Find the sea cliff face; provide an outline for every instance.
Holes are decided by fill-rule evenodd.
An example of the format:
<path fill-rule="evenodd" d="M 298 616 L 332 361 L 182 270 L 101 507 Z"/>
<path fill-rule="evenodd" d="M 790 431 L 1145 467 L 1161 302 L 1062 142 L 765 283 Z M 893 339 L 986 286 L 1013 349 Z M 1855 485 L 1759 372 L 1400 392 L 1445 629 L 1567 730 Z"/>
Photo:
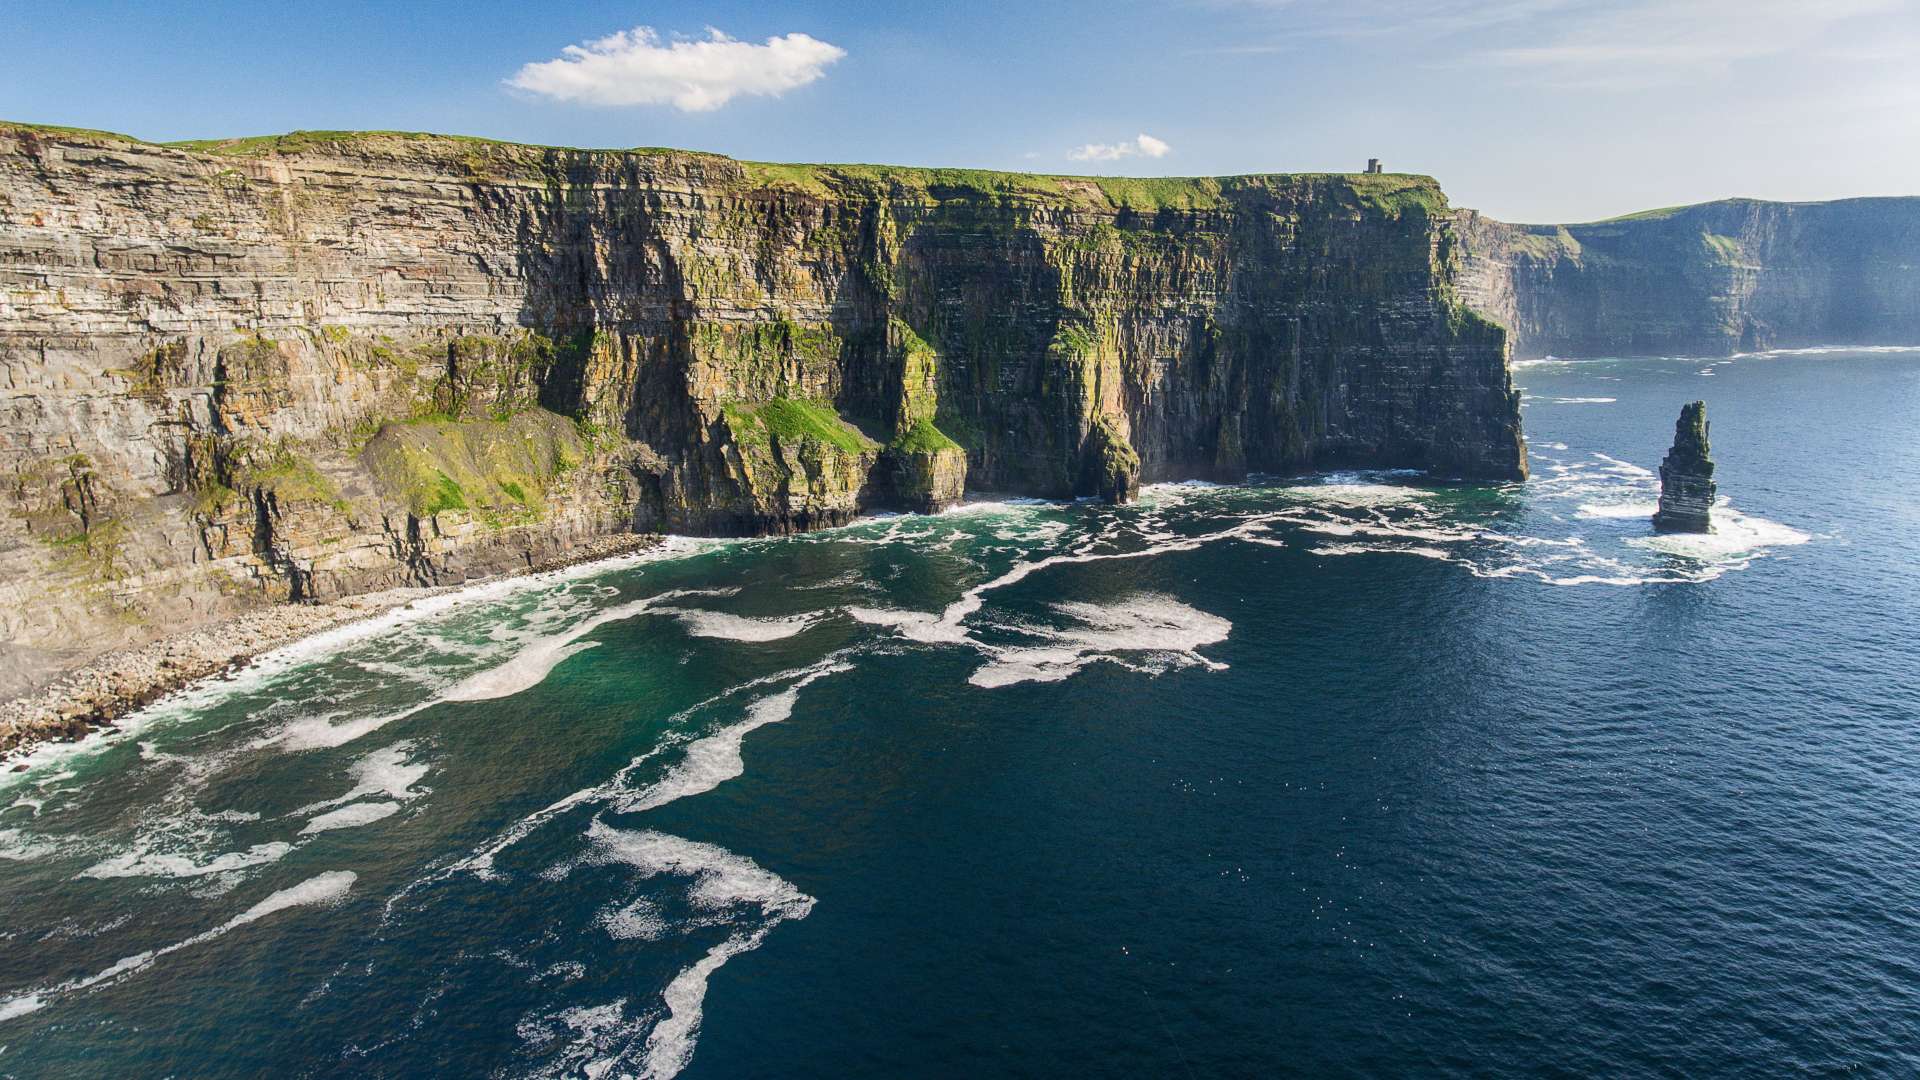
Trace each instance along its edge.
<path fill-rule="evenodd" d="M 1509 328 L 1515 359 L 1546 356 L 1725 355 L 1741 351 L 1826 345 L 1920 343 L 1920 198 L 1856 198 L 1826 203 L 1781 203 L 1736 199 L 1652 212 L 1592 224 L 1553 226 L 1509 225 L 1463 211 L 1459 228 L 1467 252 L 1460 278 L 1461 295 L 1481 314 Z"/>
<path fill-rule="evenodd" d="M 1104 180 L 868 167 L 770 166 L 675 151 L 588 152 L 425 136 L 317 134 L 168 147 L 97 133 L 0 125 L 0 541 L 0 693 L 25 687 L 80 656 L 261 603 L 449 581 L 550 560 L 583 538 L 627 529 L 746 535 L 838 525 L 869 506 L 935 510 L 973 490 L 1128 499 L 1142 481 L 1340 466 L 1420 467 L 1466 477 L 1522 477 L 1526 460 L 1502 330 L 1456 298 L 1462 230 L 1431 179 L 1403 176 L 1259 176 L 1210 180 Z"/>

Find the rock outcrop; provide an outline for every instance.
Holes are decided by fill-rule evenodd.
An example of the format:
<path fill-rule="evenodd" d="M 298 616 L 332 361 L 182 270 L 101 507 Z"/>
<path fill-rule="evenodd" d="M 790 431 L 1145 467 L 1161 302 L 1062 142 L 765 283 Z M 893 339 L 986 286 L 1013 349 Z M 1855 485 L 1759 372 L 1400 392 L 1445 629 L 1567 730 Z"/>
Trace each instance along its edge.
<path fill-rule="evenodd" d="M 1736 352 L 1812 346 L 1920 344 L 1920 197 L 1851 199 L 1824 203 L 1780 203 L 1738 198 L 1578 225 L 1509 225 L 1463 211 L 1459 229 L 1467 252 L 1460 278 L 1461 295 L 1477 312 L 1509 329 L 1515 358 L 1674 355 L 1728 355 Z"/>
<path fill-rule="evenodd" d="M 1710 457 L 1709 428 L 1704 401 L 1695 401 L 1684 406 L 1676 424 L 1674 443 L 1659 467 L 1660 489 L 1659 507 L 1652 521 L 1658 531 L 1706 533 L 1711 531 L 1711 512 L 1715 499 L 1714 464 Z"/>
<path fill-rule="evenodd" d="M 0 125 L 0 518 L 0 695 L 92 653 L 272 600 L 322 598 L 404 584 L 439 584 L 545 560 L 588 537 L 629 530 L 753 535 L 834 526 L 875 505 L 938 510 L 971 488 L 1053 497 L 1131 498 L 1141 482 L 1341 466 L 1417 467 L 1465 477 L 1519 478 L 1526 462 L 1503 331 L 1456 299 L 1461 233 L 1436 184 L 1423 176 L 1369 175 L 1120 180 L 856 166 L 772 166 L 677 151 L 581 151 L 432 136 L 320 133 L 166 147 L 97 133 Z"/>

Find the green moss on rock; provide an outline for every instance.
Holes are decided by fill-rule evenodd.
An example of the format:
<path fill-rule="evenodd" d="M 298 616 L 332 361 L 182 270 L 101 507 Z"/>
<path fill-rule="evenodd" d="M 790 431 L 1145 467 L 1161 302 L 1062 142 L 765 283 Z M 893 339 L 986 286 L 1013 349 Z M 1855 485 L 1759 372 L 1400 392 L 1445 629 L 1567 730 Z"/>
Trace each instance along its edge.
<path fill-rule="evenodd" d="M 942 450 L 962 450 L 961 445 L 938 429 L 932 420 L 924 419 L 915 424 L 905 433 L 889 444 L 889 448 L 910 453 L 931 453 Z"/>
<path fill-rule="evenodd" d="M 571 420 L 536 408 L 501 419 L 394 422 L 385 424 L 361 452 L 361 459 L 376 480 L 382 499 L 405 507 L 418 518 L 450 511 L 470 511 L 483 516 L 543 512 L 554 486 L 585 459 L 588 451 Z"/>
<path fill-rule="evenodd" d="M 764 443 L 771 439 L 800 444 L 814 442 L 853 455 L 877 450 L 880 445 L 839 416 L 828 403 L 794 399 L 777 398 L 759 403 L 729 403 L 723 409 L 736 439 L 744 443 Z"/>

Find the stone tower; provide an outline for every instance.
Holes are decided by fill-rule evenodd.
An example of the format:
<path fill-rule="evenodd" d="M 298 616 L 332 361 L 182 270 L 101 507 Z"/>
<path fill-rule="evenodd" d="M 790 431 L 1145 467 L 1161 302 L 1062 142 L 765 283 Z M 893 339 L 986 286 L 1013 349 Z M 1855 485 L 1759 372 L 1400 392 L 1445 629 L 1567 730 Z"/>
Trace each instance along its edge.
<path fill-rule="evenodd" d="M 1688 532 L 1703 533 L 1711 531 L 1711 512 L 1717 489 L 1713 480 L 1714 464 L 1709 455 L 1709 429 L 1703 400 L 1684 405 L 1677 423 L 1674 443 L 1660 466 L 1661 491 L 1658 510 L 1652 519 L 1656 529 L 1663 532 Z"/>

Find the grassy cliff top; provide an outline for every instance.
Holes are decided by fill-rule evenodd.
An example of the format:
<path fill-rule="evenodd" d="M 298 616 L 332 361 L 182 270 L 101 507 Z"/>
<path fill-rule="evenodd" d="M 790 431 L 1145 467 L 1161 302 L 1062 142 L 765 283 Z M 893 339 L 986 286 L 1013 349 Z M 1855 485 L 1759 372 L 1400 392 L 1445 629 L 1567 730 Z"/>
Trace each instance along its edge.
<path fill-rule="evenodd" d="M 1920 204 L 1920 196 L 1906 195 L 1857 196 L 1838 199 L 1790 201 L 1761 199 L 1749 197 L 1733 197 L 1639 211 L 1587 222 L 1558 224 L 1530 224 L 1516 226 L 1543 235 L 1558 230 L 1579 229 L 1671 221 L 1690 216 L 1746 207 L 1791 207 L 1822 208 L 1869 204 Z"/>
<path fill-rule="evenodd" d="M 0 121 L 0 130 L 17 129 L 61 138 L 168 148 L 191 153 L 236 158 L 400 148 L 409 153 L 432 155 L 439 151 L 477 173 L 492 164 L 506 166 L 564 155 L 610 155 L 652 157 L 719 164 L 739 171 L 740 179 L 750 186 L 822 197 L 849 196 L 942 199 L 954 198 L 1144 209 L 1206 209 L 1220 206 L 1231 193 L 1292 190 L 1333 185 L 1350 192 L 1359 204 L 1397 214 L 1415 210 L 1434 215 L 1448 209 L 1445 198 L 1434 178 L 1413 174 L 1279 173 L 1213 177 L 1170 177 L 1148 178 L 1027 173 L 987 170 L 860 164 L 792 164 L 743 161 L 716 154 L 655 147 L 591 149 L 516 143 L 478 137 L 395 131 L 298 131 L 277 135 L 153 143 L 123 134 L 82 128 Z"/>

